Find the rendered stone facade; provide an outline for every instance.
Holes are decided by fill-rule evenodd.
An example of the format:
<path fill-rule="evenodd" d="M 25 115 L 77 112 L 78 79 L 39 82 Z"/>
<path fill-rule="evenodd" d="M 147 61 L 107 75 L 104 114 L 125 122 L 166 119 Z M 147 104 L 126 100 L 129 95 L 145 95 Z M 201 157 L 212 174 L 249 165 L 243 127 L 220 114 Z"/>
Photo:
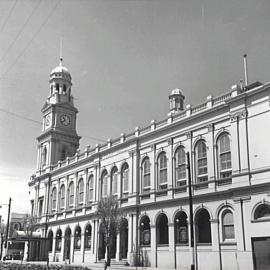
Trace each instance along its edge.
<path fill-rule="evenodd" d="M 115 261 L 127 262 L 133 266 L 136 256 L 148 266 L 169 269 L 189 269 L 192 262 L 192 249 L 190 245 L 190 234 L 187 159 L 186 152 L 190 154 L 194 217 L 195 243 L 195 263 L 198 269 L 229 269 L 268 269 L 263 267 L 270 267 L 269 257 L 270 237 L 270 130 L 270 84 L 253 83 L 245 87 L 235 86 L 225 94 L 216 98 L 209 96 L 205 102 L 196 106 L 187 105 L 183 108 L 184 96 L 180 90 L 172 92 L 171 111 L 165 119 L 159 122 L 153 121 L 145 128 L 136 128 L 131 134 L 122 134 L 119 138 L 79 151 L 79 137 L 76 132 L 76 111 L 71 94 L 71 77 L 67 69 L 56 68 L 50 76 L 50 95 L 42 111 L 44 122 L 42 134 L 38 138 L 38 167 L 29 184 L 33 215 L 38 215 L 40 226 L 39 230 L 52 239 L 49 256 L 50 261 L 64 261 L 68 260 L 72 263 L 92 263 L 102 261 L 105 253 L 101 235 L 99 231 L 100 222 L 95 214 L 97 201 L 109 194 L 117 196 L 120 204 L 127 214 L 125 225 L 114 241 L 113 257 Z M 263 254 L 261 247 L 267 253 Z"/>

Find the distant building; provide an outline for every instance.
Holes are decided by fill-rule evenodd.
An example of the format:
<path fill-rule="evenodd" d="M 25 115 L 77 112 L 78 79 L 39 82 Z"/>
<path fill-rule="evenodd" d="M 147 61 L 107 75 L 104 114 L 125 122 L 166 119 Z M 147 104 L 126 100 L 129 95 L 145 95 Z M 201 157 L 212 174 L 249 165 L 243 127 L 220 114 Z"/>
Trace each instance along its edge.
<path fill-rule="evenodd" d="M 187 161 L 186 152 L 190 153 L 192 188 L 194 202 L 195 262 L 198 269 L 261 270 L 270 268 L 270 127 L 270 84 L 253 83 L 244 87 L 237 85 L 221 96 L 217 97 L 208 96 L 205 102 L 195 106 L 188 105 L 184 106 L 184 93 L 178 89 L 172 91 L 169 97 L 170 111 L 164 120 L 158 122 L 153 120 L 149 126 L 142 128 L 137 127 L 133 133 L 123 134 L 117 139 L 110 140 L 105 144 L 78 150 L 80 138 L 76 132 L 77 110 L 73 103 L 71 75 L 61 62 L 59 66 L 51 71 L 49 95 L 42 109 L 43 121 L 42 132 L 38 137 L 38 155 L 37 170 L 29 182 L 32 213 L 39 217 L 39 230 L 50 239 L 49 256 L 50 261 L 81 263 L 89 264 L 102 261 L 106 255 L 102 235 L 99 231 L 100 221 L 95 214 L 97 201 L 111 194 L 119 199 L 120 206 L 126 210 L 127 214 L 121 231 L 113 241 L 112 257 L 118 262 L 133 264 L 137 255 L 147 266 L 171 269 L 189 269 L 192 261 L 192 249 L 190 245 L 190 232 Z"/>

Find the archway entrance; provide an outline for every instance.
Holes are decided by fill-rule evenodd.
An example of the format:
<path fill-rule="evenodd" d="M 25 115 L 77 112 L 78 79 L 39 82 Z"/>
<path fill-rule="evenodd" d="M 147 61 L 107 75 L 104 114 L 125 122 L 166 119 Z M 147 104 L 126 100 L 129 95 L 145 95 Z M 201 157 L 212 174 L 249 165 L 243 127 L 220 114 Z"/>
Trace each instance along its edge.
<path fill-rule="evenodd" d="M 98 260 L 105 259 L 106 249 L 105 240 L 105 236 L 102 230 L 102 225 L 100 226 L 99 235 L 99 242 L 98 255 Z M 110 257 L 111 259 L 115 259 L 116 255 L 116 234 L 115 236 L 111 238 L 111 244 Z"/>
<path fill-rule="evenodd" d="M 120 259 L 125 259 L 127 258 L 128 246 L 128 222 L 125 218 L 122 222 L 121 226 L 120 235 Z"/>
<path fill-rule="evenodd" d="M 71 229 L 69 228 L 67 228 L 65 232 L 65 237 L 64 241 L 65 239 L 64 246 L 64 260 L 70 260 L 70 254 L 71 238 Z"/>

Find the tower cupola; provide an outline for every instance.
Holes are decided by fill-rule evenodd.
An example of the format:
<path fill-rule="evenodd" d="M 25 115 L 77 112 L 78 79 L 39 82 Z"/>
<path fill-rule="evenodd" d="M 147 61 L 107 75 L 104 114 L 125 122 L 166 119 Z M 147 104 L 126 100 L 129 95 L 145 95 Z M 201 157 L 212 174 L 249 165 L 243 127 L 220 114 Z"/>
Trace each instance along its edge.
<path fill-rule="evenodd" d="M 73 98 L 71 94 L 71 88 L 72 84 L 71 79 L 72 81 L 71 75 L 67 68 L 63 66 L 63 58 L 60 58 L 60 62 L 58 66 L 53 69 L 50 74 L 50 81 L 49 79 L 50 87 L 50 93 L 48 99 L 49 103 L 55 104 L 58 103 L 64 103 L 68 102 L 72 104 L 73 104 Z"/>
<path fill-rule="evenodd" d="M 170 112 L 175 113 L 183 110 L 184 108 L 184 101 L 185 97 L 180 89 L 174 89 L 169 96 L 170 106 Z"/>

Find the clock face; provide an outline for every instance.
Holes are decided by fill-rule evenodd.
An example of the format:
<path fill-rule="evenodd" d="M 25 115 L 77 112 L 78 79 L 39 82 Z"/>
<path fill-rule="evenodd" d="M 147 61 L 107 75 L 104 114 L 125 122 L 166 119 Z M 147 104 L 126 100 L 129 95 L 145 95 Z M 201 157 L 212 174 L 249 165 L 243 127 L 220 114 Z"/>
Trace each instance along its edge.
<path fill-rule="evenodd" d="M 63 113 L 60 117 L 60 121 L 63 125 L 68 126 L 70 123 L 70 117 L 68 115 L 64 114 Z"/>
<path fill-rule="evenodd" d="M 51 122 L 51 116 L 49 115 L 47 115 L 45 119 L 45 125 L 46 127 L 50 126 Z"/>

